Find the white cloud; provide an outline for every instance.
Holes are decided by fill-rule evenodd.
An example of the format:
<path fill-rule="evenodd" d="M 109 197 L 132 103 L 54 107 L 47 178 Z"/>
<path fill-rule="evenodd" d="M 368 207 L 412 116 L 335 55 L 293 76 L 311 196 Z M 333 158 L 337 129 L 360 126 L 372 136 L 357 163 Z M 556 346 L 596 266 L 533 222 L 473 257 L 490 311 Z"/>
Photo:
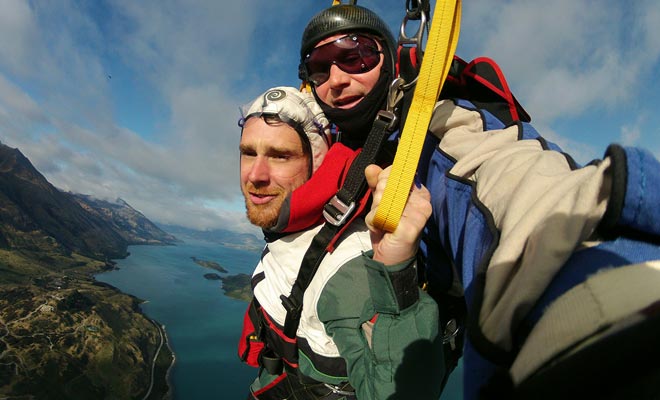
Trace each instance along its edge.
<path fill-rule="evenodd" d="M 621 144 L 628 146 L 635 145 L 641 137 L 641 134 L 639 126 L 623 126 L 621 130 L 622 130 L 621 137 Z"/>
<path fill-rule="evenodd" d="M 464 15 L 458 54 L 468 59 L 484 55 L 495 59 L 501 66 L 513 91 L 530 114 L 540 133 L 545 136 L 556 135 L 557 142 L 566 142 L 569 153 L 582 152 L 579 147 L 599 147 L 596 153 L 600 157 L 608 143 L 621 140 L 615 129 L 604 129 L 600 117 L 607 117 L 609 121 L 629 121 L 642 114 L 652 115 L 657 107 L 657 97 L 652 100 L 639 94 L 658 86 L 656 82 L 660 67 L 660 5 L 654 0 L 623 3 L 614 1 L 526 0 L 498 1 L 477 0 L 464 3 Z M 564 121 L 580 120 L 582 129 L 589 131 L 589 117 L 594 127 L 599 126 L 603 134 L 580 135 L 576 126 L 573 130 Z M 547 132 L 538 126 L 553 126 L 561 123 L 568 132 Z M 640 137 L 639 144 L 653 140 L 644 131 L 645 126 L 639 125 Z"/>
<path fill-rule="evenodd" d="M 643 136 L 643 127 L 646 121 L 645 115 L 639 115 L 636 120 L 632 123 L 623 125 L 621 129 L 620 143 L 625 146 L 633 146 L 638 145 Z"/>
<path fill-rule="evenodd" d="M 232 69 L 244 69 L 249 48 L 244 40 L 256 19 L 249 3 L 200 2 L 183 4 L 176 2 L 113 2 L 101 21 L 93 5 L 76 6 L 73 2 L 42 3 L 10 2 L 2 15 L 13 24 L 0 24 L 4 40 L 0 39 L 0 80 L 0 130 L 3 142 L 21 149 L 52 183 L 61 188 L 109 199 L 121 197 L 143 209 L 147 215 L 167 217 L 169 222 L 209 227 L 225 223 L 218 212 L 196 204 L 211 199 L 233 199 L 239 197 L 237 148 L 239 132 L 236 122 L 239 102 L 228 89 L 233 80 Z M 121 80 L 123 76 L 107 77 L 106 68 L 122 61 L 127 71 L 147 81 L 146 88 L 163 97 L 167 120 L 156 122 L 157 130 L 150 138 L 117 124 L 112 103 L 131 93 L 114 90 L 110 85 Z"/>
<path fill-rule="evenodd" d="M 7 129 L 6 135 L 18 136 L 29 133 L 24 127 L 44 124 L 48 124 L 48 118 L 41 110 L 37 102 L 20 88 L 9 81 L 4 76 L 0 75 L 0 118 L 2 118 L 2 126 Z"/>
<path fill-rule="evenodd" d="M 5 0 L 2 4 L 2 11 L 0 14 L 0 65 L 4 65 L 15 73 L 24 73 L 36 60 L 32 56 L 38 36 L 36 24 L 30 9 L 28 2 L 20 0 Z"/>

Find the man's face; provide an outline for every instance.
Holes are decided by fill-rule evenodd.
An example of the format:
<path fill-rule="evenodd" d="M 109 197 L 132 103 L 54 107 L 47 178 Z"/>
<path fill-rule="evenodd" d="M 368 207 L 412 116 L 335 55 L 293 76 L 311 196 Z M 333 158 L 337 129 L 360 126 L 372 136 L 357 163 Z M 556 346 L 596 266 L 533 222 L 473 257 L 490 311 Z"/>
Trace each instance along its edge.
<path fill-rule="evenodd" d="M 315 91 L 318 97 L 326 104 L 334 108 L 339 108 L 350 109 L 359 103 L 375 86 L 380 76 L 380 72 L 384 58 L 384 54 L 380 54 L 380 62 L 376 67 L 365 73 L 355 73 L 353 74 L 345 72 L 336 65 L 330 66 L 330 74 L 328 80 L 322 84 L 315 86 Z M 338 34 L 329 37 L 319 42 L 315 48 L 331 42 L 345 36 L 345 34 Z M 381 44 L 376 41 L 379 50 L 383 50 Z"/>
<path fill-rule="evenodd" d="M 244 125 L 240 145 L 240 171 L 241 189 L 245 199 L 247 216 L 252 224 L 268 229 L 276 224 L 282 205 L 288 194 L 301 185 L 308 179 L 310 156 L 304 153 L 301 138 L 294 128 L 285 123 L 267 123 L 261 118 L 254 117 L 248 119 Z"/>

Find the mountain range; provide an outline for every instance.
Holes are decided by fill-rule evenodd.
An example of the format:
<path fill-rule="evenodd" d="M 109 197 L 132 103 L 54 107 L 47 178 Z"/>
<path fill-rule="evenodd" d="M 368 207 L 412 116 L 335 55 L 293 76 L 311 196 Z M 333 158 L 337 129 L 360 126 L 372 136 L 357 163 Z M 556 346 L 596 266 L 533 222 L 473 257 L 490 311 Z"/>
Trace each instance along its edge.
<path fill-rule="evenodd" d="M 131 244 L 168 244 L 176 242 L 176 238 L 158 228 L 140 213 L 121 200 L 115 204 L 86 196 L 63 192 L 49 183 L 19 150 L 0 144 L 0 248 L 35 251 L 49 249 L 67 254 L 74 252 L 94 258 L 106 259 L 126 257 L 127 246 Z"/>
<path fill-rule="evenodd" d="M 126 257 L 128 245 L 139 244 L 167 245 L 177 243 L 177 238 L 161 229 L 120 198 L 114 202 L 62 191 L 51 184 L 19 150 L 0 143 L 0 398 L 64 399 L 117 398 L 168 398 L 169 386 L 166 376 L 174 357 L 166 345 L 163 327 L 141 314 L 140 300 L 94 280 L 94 274 L 114 267 L 113 259 Z"/>

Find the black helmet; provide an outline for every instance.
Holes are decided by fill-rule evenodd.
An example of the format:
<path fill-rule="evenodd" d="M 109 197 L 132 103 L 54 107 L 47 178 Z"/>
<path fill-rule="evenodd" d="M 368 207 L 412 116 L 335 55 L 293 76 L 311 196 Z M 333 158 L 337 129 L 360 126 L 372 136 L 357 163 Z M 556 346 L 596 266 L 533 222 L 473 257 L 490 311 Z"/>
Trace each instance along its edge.
<path fill-rule="evenodd" d="M 386 51 L 385 56 L 390 61 L 389 71 L 395 71 L 395 40 L 386 23 L 374 12 L 366 8 L 351 4 L 339 4 L 323 10 L 315 15 L 306 26 L 302 36 L 300 58 L 300 69 L 301 79 L 305 79 L 304 60 L 318 42 L 325 38 L 342 32 L 353 33 L 364 32 L 369 33 L 379 38 Z"/>

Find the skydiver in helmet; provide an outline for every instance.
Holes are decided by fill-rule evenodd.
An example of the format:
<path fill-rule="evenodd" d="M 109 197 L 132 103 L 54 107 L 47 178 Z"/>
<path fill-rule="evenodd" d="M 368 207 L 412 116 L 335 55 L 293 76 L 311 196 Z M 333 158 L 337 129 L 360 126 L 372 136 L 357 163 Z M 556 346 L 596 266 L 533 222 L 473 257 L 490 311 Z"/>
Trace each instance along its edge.
<path fill-rule="evenodd" d="M 468 85 L 449 95 L 443 91 L 434 108 L 417 172 L 422 183 L 430 190 L 433 211 L 423 239 L 428 290 L 444 295 L 464 295 L 468 311 L 464 364 L 464 399 L 517 397 L 516 389 L 532 386 L 528 399 L 541 393 L 548 398 L 560 398 L 584 383 L 581 357 L 569 358 L 583 346 L 600 344 L 628 329 L 630 320 L 651 320 L 647 310 L 658 307 L 660 278 L 658 271 L 660 226 L 660 162 L 646 150 L 610 145 L 603 158 L 581 167 L 561 149 L 538 134 L 508 88 L 499 69 L 487 61 L 460 78 L 491 78 L 499 85 L 490 85 L 477 96 Z M 308 83 L 329 120 L 339 128 L 339 142 L 355 149 L 363 146 L 377 112 L 385 107 L 387 92 L 394 77 L 395 44 L 385 24 L 377 15 L 361 6 L 346 4 L 324 9 L 310 20 L 302 36 L 299 76 Z M 609 354 L 593 362 L 591 380 L 599 383 L 583 393 L 610 396 L 603 382 L 618 384 L 616 377 L 604 380 L 601 376 L 630 367 Z M 552 365 L 572 365 L 571 373 L 553 372 Z M 539 385 L 544 372 L 551 385 Z M 477 65 L 478 60 L 461 66 L 467 69 Z M 579 329 L 574 329 L 574 320 L 586 324 Z M 660 313 L 655 312 L 651 321 L 660 322 Z M 583 317 L 607 314 L 609 319 Z M 479 88 L 483 81 L 471 80 Z M 443 380 L 441 375 L 428 378 Z"/>
<path fill-rule="evenodd" d="M 307 25 L 302 36 L 299 72 L 301 79 L 310 83 L 313 93 L 327 117 L 339 130 L 339 141 L 352 148 L 361 148 L 366 138 L 377 113 L 384 108 L 390 84 L 394 78 L 395 70 L 395 41 L 387 25 L 379 16 L 369 9 L 357 5 L 341 4 L 323 10 L 314 16 Z"/>

